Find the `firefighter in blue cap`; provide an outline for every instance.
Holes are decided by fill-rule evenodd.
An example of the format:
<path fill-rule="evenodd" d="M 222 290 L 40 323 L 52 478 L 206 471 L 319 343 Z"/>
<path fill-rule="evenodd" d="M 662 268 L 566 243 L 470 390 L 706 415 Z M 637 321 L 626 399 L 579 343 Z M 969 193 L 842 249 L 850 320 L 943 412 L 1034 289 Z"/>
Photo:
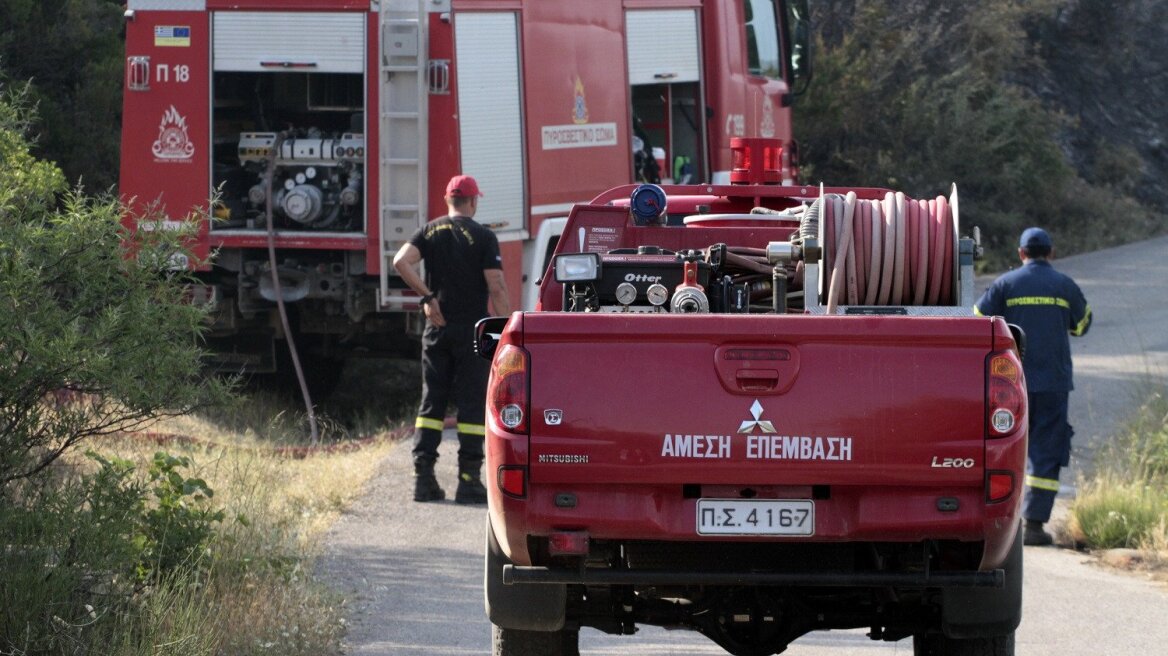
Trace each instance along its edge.
<path fill-rule="evenodd" d="M 1049 520 L 1059 485 L 1059 469 L 1069 465 L 1073 429 L 1067 421 L 1069 392 L 1073 387 L 1069 335 L 1083 336 L 1092 323 L 1091 311 L 1079 286 L 1068 276 L 1055 270 L 1049 261 L 1053 258 L 1053 245 L 1049 234 L 1041 228 L 1031 227 L 1022 232 L 1018 252 L 1023 266 L 1000 276 L 975 304 L 974 313 L 984 316 L 997 315 L 1022 328 L 1026 337 L 1023 365 L 1029 400 L 1029 441 L 1022 515 L 1025 521 L 1023 539 L 1025 545 L 1050 545 L 1054 540 L 1042 527 Z"/>

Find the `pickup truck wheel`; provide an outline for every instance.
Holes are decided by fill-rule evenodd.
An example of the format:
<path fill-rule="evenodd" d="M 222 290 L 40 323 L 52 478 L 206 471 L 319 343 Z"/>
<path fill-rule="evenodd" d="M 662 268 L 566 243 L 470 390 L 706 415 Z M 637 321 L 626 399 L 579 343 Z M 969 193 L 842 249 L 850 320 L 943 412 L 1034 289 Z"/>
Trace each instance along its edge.
<path fill-rule="evenodd" d="M 546 633 L 557 632 L 564 628 L 566 614 L 567 586 L 553 584 L 503 585 L 503 567 L 511 562 L 503 552 L 496 538 L 488 516 L 486 523 L 486 543 L 484 563 L 484 601 L 488 618 L 496 627 L 523 632 Z"/>
<path fill-rule="evenodd" d="M 563 629 L 558 631 L 546 632 L 516 630 L 493 626 L 492 637 L 493 656 L 578 656 L 578 630 Z"/>
<path fill-rule="evenodd" d="M 1010 634 L 1020 625 L 1022 610 L 1023 561 L 1022 531 L 1019 527 L 1006 559 L 1001 566 L 1005 573 L 1005 581 L 1002 588 L 949 588 L 944 590 L 942 597 L 942 621 L 941 632 L 950 637 L 964 639 L 998 637 Z"/>
<path fill-rule="evenodd" d="M 915 635 L 913 639 L 913 650 L 914 656 L 1015 656 L 1015 637 L 1013 632 L 1006 635 L 981 638 L 960 639 L 950 638 L 940 634 L 920 635 Z"/>

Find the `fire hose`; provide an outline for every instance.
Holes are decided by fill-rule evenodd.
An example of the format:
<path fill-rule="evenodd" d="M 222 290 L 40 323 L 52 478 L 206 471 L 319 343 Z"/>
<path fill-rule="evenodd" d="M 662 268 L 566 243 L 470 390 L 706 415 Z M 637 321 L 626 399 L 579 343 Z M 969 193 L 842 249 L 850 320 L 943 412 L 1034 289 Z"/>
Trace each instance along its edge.
<path fill-rule="evenodd" d="M 267 236 L 267 244 L 270 272 L 278 310 L 289 351 L 305 406 L 310 427 L 311 443 L 314 447 L 318 444 L 319 434 L 317 422 L 311 396 L 309 392 L 284 303 L 276 256 L 274 224 L 272 205 L 272 180 L 275 167 L 275 160 L 284 140 L 287 136 L 285 132 L 279 132 L 276 137 L 267 155 L 267 166 L 264 177 Z"/>
<path fill-rule="evenodd" d="M 822 217 L 824 237 L 824 270 L 828 276 L 827 313 L 834 314 L 840 305 L 951 305 L 955 302 L 954 277 L 957 244 L 955 219 L 949 200 L 942 196 L 929 200 L 913 200 L 898 192 L 888 192 L 882 200 L 859 199 L 853 191 L 843 196 L 834 194 L 823 197 Z"/>

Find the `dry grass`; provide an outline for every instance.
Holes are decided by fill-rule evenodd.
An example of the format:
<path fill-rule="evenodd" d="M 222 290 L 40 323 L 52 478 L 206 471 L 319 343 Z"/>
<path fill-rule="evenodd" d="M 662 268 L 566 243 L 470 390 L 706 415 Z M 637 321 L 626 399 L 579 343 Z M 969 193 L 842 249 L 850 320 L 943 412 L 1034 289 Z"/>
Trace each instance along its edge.
<path fill-rule="evenodd" d="M 27 612 L 0 614 L 2 638 L 28 633 L 0 653 L 99 653 L 108 656 L 323 656 L 339 654 L 345 626 L 342 598 L 311 574 L 329 528 L 362 493 L 404 430 L 400 418 L 412 416 L 419 392 L 417 362 L 364 361 L 345 371 L 346 381 L 319 411 L 320 441 L 310 441 L 305 415 L 297 400 L 271 391 L 243 390 L 240 402 L 205 413 L 167 419 L 140 433 L 90 439 L 61 458 L 42 480 L 10 491 L 21 506 L 0 506 L 0 524 L 6 544 L 16 544 L 38 558 L 10 557 L 3 561 L 0 606 Z M 63 651 L 44 648 L 65 640 L 79 648 Z"/>
<path fill-rule="evenodd" d="M 1145 571 L 1160 579 L 1168 578 L 1168 395 L 1162 385 L 1150 385 L 1143 403 L 1114 441 L 1101 451 L 1095 476 L 1079 484 L 1080 491 L 1072 505 L 1067 529 L 1071 542 L 1089 549 L 1124 550 L 1113 558 L 1104 557 L 1104 562 L 1111 562 L 1123 568 Z"/>
<path fill-rule="evenodd" d="M 213 654 L 268 654 L 316 656 L 337 653 L 344 628 L 343 609 L 336 594 L 311 576 L 312 564 L 330 527 L 359 496 L 394 444 L 395 430 L 384 426 L 373 437 L 349 438 L 348 445 L 359 444 L 357 448 L 340 448 L 340 434 L 318 449 L 286 446 L 302 440 L 261 438 L 256 431 L 223 432 L 221 422 L 192 416 L 170 419 L 151 428 L 150 433 L 89 442 L 88 447 L 104 455 L 126 458 L 144 471 L 157 451 L 190 458 L 192 464 L 182 475 L 205 480 L 214 493 L 211 507 L 224 510 L 226 519 L 218 527 L 210 552 L 210 578 L 187 592 L 181 621 L 160 608 L 155 622 L 164 625 L 180 622 L 187 627 L 233 627 L 200 638 L 214 642 Z M 69 459 L 77 468 L 93 468 L 92 462 L 73 454 Z M 257 413 L 271 412 L 259 403 Z M 118 653 L 137 654 L 136 647 Z"/>
<path fill-rule="evenodd" d="M 364 441 L 360 447 L 352 450 L 297 450 L 291 455 L 242 436 L 228 436 L 215 440 L 154 439 L 156 436 L 118 438 L 88 444 L 90 448 L 128 459 L 144 466 L 158 450 L 192 458 L 192 467 L 186 474 L 204 479 L 215 492 L 214 505 L 226 510 L 228 517 L 246 516 L 251 522 L 261 521 L 284 527 L 306 547 L 318 539 L 359 495 L 393 445 L 389 432 Z M 190 435 L 178 432 L 184 425 L 168 423 L 157 427 L 164 437 Z"/>

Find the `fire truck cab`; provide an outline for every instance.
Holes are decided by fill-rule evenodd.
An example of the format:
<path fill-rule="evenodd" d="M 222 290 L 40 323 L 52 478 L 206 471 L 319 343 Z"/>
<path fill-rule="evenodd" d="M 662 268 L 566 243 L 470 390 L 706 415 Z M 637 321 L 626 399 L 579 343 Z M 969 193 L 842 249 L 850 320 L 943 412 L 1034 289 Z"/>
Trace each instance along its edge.
<path fill-rule="evenodd" d="M 533 307 L 540 279 L 571 207 L 617 185 L 635 181 L 697 184 L 726 182 L 731 165 L 730 139 L 737 137 L 777 139 L 782 145 L 782 178 L 797 178 L 797 159 L 790 124 L 790 102 L 809 79 L 805 0 L 128 0 L 121 193 L 132 208 L 126 220 L 197 221 L 193 266 L 204 284 L 194 296 L 214 306 L 211 347 L 221 368 L 258 372 L 275 370 L 284 333 L 275 301 L 283 300 L 298 347 L 311 365 L 360 354 L 413 353 L 421 324 L 415 296 L 396 275 L 390 261 L 401 244 L 428 219 L 444 213 L 443 188 L 452 174 L 473 174 L 485 194 L 475 218 L 498 233 L 514 306 Z"/>

